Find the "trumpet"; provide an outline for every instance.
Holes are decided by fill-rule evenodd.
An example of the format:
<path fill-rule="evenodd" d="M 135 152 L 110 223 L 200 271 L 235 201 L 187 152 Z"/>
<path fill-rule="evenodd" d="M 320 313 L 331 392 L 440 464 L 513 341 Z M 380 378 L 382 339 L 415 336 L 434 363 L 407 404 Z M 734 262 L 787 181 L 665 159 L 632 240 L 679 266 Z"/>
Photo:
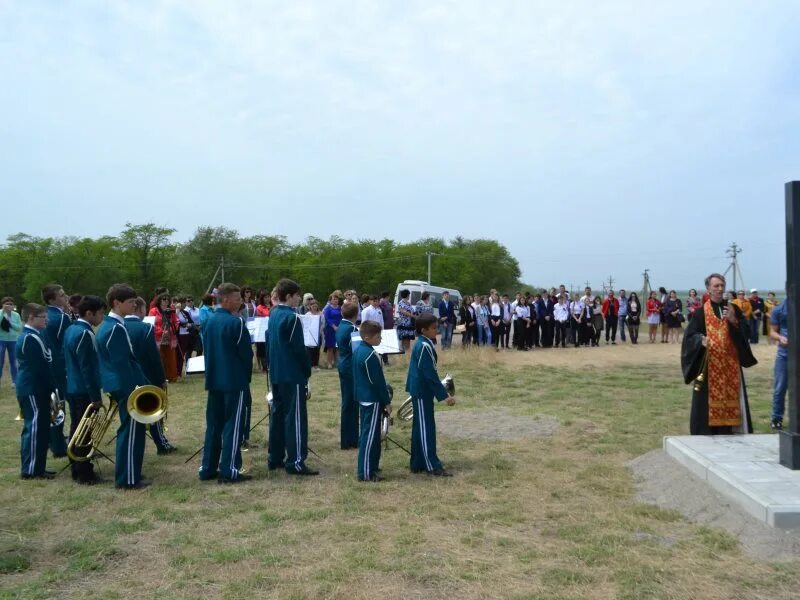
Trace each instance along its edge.
<path fill-rule="evenodd" d="M 98 409 L 88 406 L 67 446 L 67 453 L 70 459 L 76 462 L 85 462 L 93 459 L 99 448 L 107 430 L 117 413 L 118 407 L 116 402 L 109 397 L 109 407 L 102 406 Z"/>
<path fill-rule="evenodd" d="M 64 402 L 61 398 L 57 388 L 55 391 L 51 393 L 51 424 L 57 427 L 63 424 L 65 419 Z"/>
<path fill-rule="evenodd" d="M 398 409 L 397 416 L 403 421 L 410 421 L 413 419 L 414 411 L 413 400 L 411 396 L 409 396 Z M 440 381 L 445 388 L 450 396 L 454 396 L 455 394 L 454 377 L 448 372 L 445 377 Z"/>

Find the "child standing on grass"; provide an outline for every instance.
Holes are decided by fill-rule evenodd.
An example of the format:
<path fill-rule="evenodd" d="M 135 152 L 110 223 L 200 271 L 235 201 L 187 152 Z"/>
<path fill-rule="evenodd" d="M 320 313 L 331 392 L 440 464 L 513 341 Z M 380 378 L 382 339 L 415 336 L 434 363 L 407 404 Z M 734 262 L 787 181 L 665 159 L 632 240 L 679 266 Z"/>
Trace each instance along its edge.
<path fill-rule="evenodd" d="M 359 481 L 368 481 L 377 482 L 384 479 L 377 474 L 381 451 L 381 420 L 384 413 L 391 414 L 391 400 L 387 387 L 380 357 L 373 347 L 380 344 L 382 327 L 377 321 L 365 320 L 360 327 L 361 343 L 355 351 L 353 359 L 353 375 L 355 386 L 355 398 L 359 406 L 361 426 L 360 430 L 357 474 Z"/>
<path fill-rule="evenodd" d="M 437 355 L 432 342 L 437 333 L 437 318 L 431 314 L 423 314 L 416 318 L 416 332 L 419 337 L 412 351 L 406 385 L 407 392 L 411 395 L 414 410 L 413 415 L 410 468 L 413 473 L 426 473 L 436 476 L 452 476 L 449 472 L 445 471 L 436 453 L 436 431 L 433 400 L 445 401 L 448 406 L 455 405 L 455 398 L 449 395 L 442 383 L 436 370 L 437 364 Z"/>
<path fill-rule="evenodd" d="M 336 340 L 338 351 L 338 367 L 341 395 L 340 448 L 344 450 L 359 447 L 359 429 L 358 424 L 359 414 L 358 405 L 355 400 L 354 391 L 353 355 L 351 341 L 352 333 L 355 329 L 354 322 L 358 314 L 358 304 L 351 302 L 346 302 L 342 308 L 342 320 L 336 332 Z"/>

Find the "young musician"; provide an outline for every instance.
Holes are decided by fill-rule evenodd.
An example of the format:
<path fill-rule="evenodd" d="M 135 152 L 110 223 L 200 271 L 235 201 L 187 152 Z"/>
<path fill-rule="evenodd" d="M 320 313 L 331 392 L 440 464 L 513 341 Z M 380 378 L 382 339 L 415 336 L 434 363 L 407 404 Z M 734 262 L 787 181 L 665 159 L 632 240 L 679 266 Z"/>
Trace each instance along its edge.
<path fill-rule="evenodd" d="M 338 351 L 338 367 L 341 395 L 340 444 L 341 449 L 359 448 L 359 409 L 354 397 L 354 387 L 351 337 L 355 327 L 354 322 L 358 314 L 358 305 L 347 301 L 342 308 L 342 320 L 336 332 L 336 340 Z"/>
<path fill-rule="evenodd" d="M 107 303 L 101 297 L 89 295 L 82 297 L 76 308 L 78 318 L 66 332 L 64 339 L 64 351 L 67 376 L 66 399 L 69 405 L 71 422 L 70 431 L 70 440 L 74 434 L 85 412 L 90 405 L 97 411 L 102 405 L 101 384 L 98 358 L 95 335 L 93 329 L 102 323 Z M 101 481 L 94 472 L 92 461 L 80 461 L 71 463 L 72 479 L 81 484 L 92 485 Z"/>
<path fill-rule="evenodd" d="M 302 325 L 294 309 L 301 300 L 300 286 L 290 279 L 281 279 L 276 286 L 277 304 L 270 313 L 269 329 L 266 339 L 269 350 L 269 375 L 272 386 L 273 397 L 272 416 L 270 422 L 268 460 L 268 468 L 272 470 L 283 466 L 287 473 L 294 475 L 317 475 L 319 471 L 311 470 L 306 466 L 308 429 L 306 403 L 309 377 L 311 373 L 310 361 L 305 347 Z"/>
<path fill-rule="evenodd" d="M 244 422 L 245 394 L 249 392 L 252 370 L 253 353 L 249 333 L 245 323 L 239 316 L 242 300 L 239 286 L 224 282 L 218 289 L 219 306 L 207 322 L 204 329 L 205 371 L 205 387 L 208 392 L 206 423 L 205 446 L 199 476 L 201 480 L 218 479 L 218 483 L 235 484 L 252 479 L 250 475 L 241 474 L 241 445 L 243 437 L 241 430 Z"/>
<path fill-rule="evenodd" d="M 449 472 L 445 471 L 436 453 L 436 436 L 433 399 L 444 400 L 449 407 L 455 405 L 455 398 L 450 396 L 441 382 L 436 370 L 437 362 L 437 355 L 432 342 L 437 333 L 437 319 L 431 314 L 423 314 L 416 318 L 416 332 L 419 337 L 412 351 L 406 385 L 407 392 L 411 395 L 414 409 L 413 415 L 410 468 L 413 473 L 425 472 L 435 476 L 452 476 Z"/>
<path fill-rule="evenodd" d="M 96 338 L 102 388 L 117 404 L 120 421 L 116 439 L 115 478 L 115 486 L 119 489 L 142 489 L 150 486 L 150 481 L 141 478 L 145 439 L 145 426 L 131 418 L 127 408 L 127 401 L 129 396 L 137 386 L 146 385 L 148 382 L 135 356 L 130 337 L 124 323 L 124 317 L 133 314 L 137 295 L 134 289 L 126 284 L 113 284 L 108 292 L 106 299 L 110 312 L 106 315 L 97 332 Z"/>
<path fill-rule="evenodd" d="M 66 371 L 63 346 L 64 336 L 72 321 L 65 311 L 68 306 L 68 297 L 61 286 L 56 284 L 51 284 L 44 287 L 41 293 L 43 302 L 47 307 L 47 327 L 43 334 L 52 355 L 52 367 L 57 389 L 60 396 L 65 395 L 66 385 Z M 58 425 L 52 424 L 49 431 L 50 441 L 50 448 L 55 458 L 66 457 L 66 443 L 64 435 L 64 422 Z"/>
<path fill-rule="evenodd" d="M 56 386 L 52 371 L 52 357 L 43 335 L 48 319 L 47 311 L 43 306 L 36 304 L 26 304 L 22 309 L 21 318 L 25 325 L 16 341 L 15 353 L 18 365 L 16 384 L 17 399 L 24 419 L 21 437 L 21 479 L 52 479 L 56 473 L 45 470 L 51 419 L 51 395 Z"/>
<path fill-rule="evenodd" d="M 383 479 L 377 472 L 381 453 L 381 441 L 380 437 L 382 417 L 383 413 L 391 414 L 391 401 L 384 376 L 381 359 L 373 347 L 380 344 L 382 327 L 377 321 L 365 320 L 360 327 L 361 343 L 356 350 L 353 357 L 354 366 L 353 371 L 355 399 L 360 407 L 361 432 L 360 430 L 357 474 L 359 481 L 368 481 L 377 482 Z"/>
<path fill-rule="evenodd" d="M 144 375 L 150 384 L 166 390 L 167 381 L 156 337 L 154 326 L 143 321 L 147 304 L 143 298 L 137 296 L 133 313 L 124 317 L 124 324 L 130 339 L 134 355 L 138 361 Z M 166 437 L 163 419 L 149 425 L 150 434 L 156 446 L 158 455 L 166 455 L 174 452 L 178 449 L 172 445 Z"/>

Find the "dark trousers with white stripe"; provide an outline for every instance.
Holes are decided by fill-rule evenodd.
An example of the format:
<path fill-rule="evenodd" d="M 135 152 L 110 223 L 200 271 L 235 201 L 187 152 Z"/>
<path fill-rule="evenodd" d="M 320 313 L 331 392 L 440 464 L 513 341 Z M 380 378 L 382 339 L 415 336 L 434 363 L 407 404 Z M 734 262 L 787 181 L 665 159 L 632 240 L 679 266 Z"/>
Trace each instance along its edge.
<path fill-rule="evenodd" d="M 199 474 L 201 480 L 217 478 L 232 480 L 238 479 L 242 463 L 240 446 L 242 438 L 241 430 L 244 422 L 245 391 L 228 392 L 208 390 L 208 395 L 206 413 L 206 427 L 205 442 L 202 462 Z"/>
<path fill-rule="evenodd" d="M 381 423 L 383 410 L 378 402 L 367 406 L 359 405 L 361 425 L 360 430 L 357 475 L 359 480 L 368 480 L 377 473 L 381 452 Z"/>
<path fill-rule="evenodd" d="M 284 466 L 287 472 L 297 472 L 302 471 L 306 468 L 308 431 L 306 397 L 307 389 L 306 384 L 272 384 L 273 404 L 269 432 L 268 457 L 268 465 L 272 467 Z"/>
<path fill-rule="evenodd" d="M 241 442 L 249 441 L 251 424 L 252 408 L 252 397 L 250 388 L 248 387 L 244 392 L 244 421 L 241 430 Z"/>
<path fill-rule="evenodd" d="M 39 395 L 21 396 L 17 397 L 24 421 L 21 436 L 21 475 L 40 476 L 44 474 L 45 470 L 48 448 L 50 425 L 50 399 L 49 394 L 37 394 Z"/>
<path fill-rule="evenodd" d="M 70 415 L 70 439 L 72 438 L 82 418 L 91 402 L 91 400 L 88 395 L 69 395 L 66 399 L 69 407 Z M 72 479 L 79 481 L 88 481 L 95 478 L 92 460 L 76 462 L 70 459 Z"/>
<path fill-rule="evenodd" d="M 339 372 L 341 396 L 340 448 L 345 449 L 359 447 L 360 443 L 359 432 L 359 405 L 355 400 L 353 376 L 352 372 L 348 374 Z"/>
<path fill-rule="evenodd" d="M 436 470 L 442 468 L 442 464 L 436 453 L 436 431 L 434 415 L 434 399 L 415 398 L 413 402 L 414 409 L 412 427 L 410 469 L 415 472 Z"/>
<path fill-rule="evenodd" d="M 115 471 L 115 486 L 132 486 L 138 484 L 141 480 L 141 475 L 145 444 L 146 428 L 144 424 L 139 423 L 130 417 L 127 408 L 127 398 L 133 390 L 111 393 L 112 399 L 117 402 L 120 419 L 120 425 L 117 431 L 116 444 Z"/>
<path fill-rule="evenodd" d="M 163 419 L 155 423 L 149 424 L 149 430 L 152 438 L 158 450 L 164 450 L 172 447 L 166 436 L 164 423 Z"/>

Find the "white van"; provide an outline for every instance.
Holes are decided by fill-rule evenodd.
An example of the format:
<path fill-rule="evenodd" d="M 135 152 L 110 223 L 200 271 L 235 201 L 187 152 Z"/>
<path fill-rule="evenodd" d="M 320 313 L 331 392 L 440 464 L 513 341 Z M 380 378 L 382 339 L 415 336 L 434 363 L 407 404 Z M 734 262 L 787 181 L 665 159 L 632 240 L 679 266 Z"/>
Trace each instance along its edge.
<path fill-rule="evenodd" d="M 405 289 L 410 291 L 409 303 L 413 306 L 419 301 L 422 293 L 426 291 L 430 294 L 430 302 L 433 308 L 434 315 L 438 317 L 439 312 L 438 307 L 441 300 L 443 292 L 448 291 L 450 294 L 450 301 L 454 303 L 455 312 L 458 320 L 458 309 L 462 300 L 462 296 L 459 291 L 453 288 L 445 288 L 429 284 L 425 281 L 413 280 L 405 280 L 397 286 L 394 299 L 395 311 L 395 317 L 397 317 L 397 308 L 400 297 L 400 292 Z"/>

